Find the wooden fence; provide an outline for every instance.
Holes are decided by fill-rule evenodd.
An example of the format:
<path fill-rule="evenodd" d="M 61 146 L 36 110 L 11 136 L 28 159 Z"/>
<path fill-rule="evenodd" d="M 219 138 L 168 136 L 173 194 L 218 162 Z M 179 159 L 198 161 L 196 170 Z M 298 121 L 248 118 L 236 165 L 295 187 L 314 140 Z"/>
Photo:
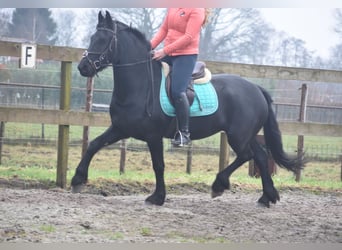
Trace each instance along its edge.
<path fill-rule="evenodd" d="M 54 124 L 59 125 L 57 161 L 57 171 L 56 184 L 64 189 L 67 184 L 68 146 L 69 138 L 69 126 L 73 125 L 84 126 L 94 126 L 105 127 L 110 125 L 110 114 L 72 111 L 70 109 L 72 62 L 78 62 L 82 56 L 84 49 L 42 45 L 37 45 L 37 58 L 45 60 L 61 61 L 61 75 L 60 110 L 45 110 L 22 108 L 18 108 L 0 107 L 0 122 L 36 123 Z M 290 80 L 299 80 L 309 84 L 311 82 L 327 82 L 342 83 L 342 71 L 298 68 L 256 65 L 217 62 L 207 61 L 207 65 L 213 73 L 222 73 L 226 72 L 239 75 L 243 77 L 268 78 Z M 316 135 L 325 136 L 342 137 L 342 126 L 301 122 L 280 122 L 279 125 L 283 134 L 300 135 Z M 20 57 L 21 53 L 21 44 L 14 42 L 0 41 L 0 56 L 7 56 Z M 220 162 L 224 163 L 227 153 L 222 151 L 220 158 Z M 220 145 L 227 145 L 224 141 Z M 226 149 L 226 146 L 221 147 Z"/>

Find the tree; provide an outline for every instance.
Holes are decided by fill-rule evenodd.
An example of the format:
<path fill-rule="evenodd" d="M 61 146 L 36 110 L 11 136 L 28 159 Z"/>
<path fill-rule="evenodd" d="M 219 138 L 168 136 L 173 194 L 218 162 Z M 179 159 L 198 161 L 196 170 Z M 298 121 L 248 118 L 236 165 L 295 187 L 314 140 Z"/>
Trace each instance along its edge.
<path fill-rule="evenodd" d="M 332 57 L 331 57 L 329 62 L 330 66 L 330 68 L 338 69 L 342 69 L 342 9 L 336 9 L 334 13 L 336 24 L 334 30 L 339 36 L 341 43 L 337 44 L 336 46 L 332 48 Z"/>
<path fill-rule="evenodd" d="M 25 39 L 36 43 L 54 45 L 55 41 L 56 24 L 51 17 L 51 13 L 49 9 L 43 8 L 17 8 L 13 13 L 12 22 L 9 26 L 7 35 L 13 37 Z"/>
<path fill-rule="evenodd" d="M 112 15 L 114 19 L 121 21 L 141 31 L 146 35 L 147 39 L 151 39 L 152 37 L 157 31 L 163 20 L 166 10 L 167 9 L 155 8 L 114 8 L 116 9 L 111 9 Z"/>
<path fill-rule="evenodd" d="M 52 18 L 56 24 L 56 32 L 55 36 L 56 40 L 56 44 L 62 46 L 79 47 L 84 48 L 89 45 L 90 37 L 95 31 L 96 26 L 97 22 L 97 16 L 99 9 L 95 8 L 89 9 L 91 8 L 83 9 L 75 8 L 71 9 L 59 8 L 57 9 L 53 8 L 50 9 Z"/>
<path fill-rule="evenodd" d="M 267 52 L 269 45 L 269 41 L 268 37 L 272 30 L 264 21 L 260 16 L 260 12 L 256 9 L 247 8 L 239 9 L 237 8 L 229 9 L 216 8 L 212 10 L 209 22 L 204 29 L 202 33 L 201 48 L 201 56 L 206 59 L 214 60 L 235 61 L 253 63 L 261 63 Z"/>
<path fill-rule="evenodd" d="M 281 64 L 285 66 L 300 67 L 307 67 L 311 66 L 313 57 L 312 56 L 312 52 L 308 51 L 305 46 L 305 42 L 303 40 L 295 38 L 296 37 L 285 37 L 281 42 L 279 46 L 276 50 L 276 51 L 280 56 L 281 54 Z"/>
<path fill-rule="evenodd" d="M 338 35 L 339 33 L 339 35 L 342 40 L 342 9 L 337 9 L 334 11 L 334 15 L 336 22 L 336 24 L 334 30 Z"/>
<path fill-rule="evenodd" d="M 6 35 L 6 34 L 8 31 L 8 27 L 10 23 L 10 21 L 12 14 L 12 9 L 0 9 L 0 28 L 1 26 L 0 33 L 0 37 Z"/>
<path fill-rule="evenodd" d="M 54 20 L 56 24 L 56 36 L 55 34 L 56 41 L 56 45 L 63 46 L 73 46 L 77 47 L 78 43 L 74 40 L 78 39 L 74 36 L 79 36 L 79 34 L 76 29 L 75 25 L 76 21 L 76 15 L 72 9 L 51 9 L 51 15 Z"/>
<path fill-rule="evenodd" d="M 337 69 L 340 70 L 342 69 L 342 43 L 337 45 L 333 48 L 332 49 L 332 56 L 329 61 L 330 67 L 331 68 Z"/>

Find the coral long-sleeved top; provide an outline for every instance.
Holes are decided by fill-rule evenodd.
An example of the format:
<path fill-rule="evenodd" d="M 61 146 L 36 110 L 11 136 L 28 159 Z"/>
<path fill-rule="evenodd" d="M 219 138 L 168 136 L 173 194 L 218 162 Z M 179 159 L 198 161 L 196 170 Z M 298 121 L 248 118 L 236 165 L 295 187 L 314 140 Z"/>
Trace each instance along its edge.
<path fill-rule="evenodd" d="M 163 49 L 166 54 L 171 56 L 191 54 L 199 54 L 199 47 L 200 33 L 205 17 L 205 8 L 170 8 L 159 30 L 153 38 L 152 37 L 151 43 L 152 49 L 156 48 L 164 40 L 164 47 Z"/>

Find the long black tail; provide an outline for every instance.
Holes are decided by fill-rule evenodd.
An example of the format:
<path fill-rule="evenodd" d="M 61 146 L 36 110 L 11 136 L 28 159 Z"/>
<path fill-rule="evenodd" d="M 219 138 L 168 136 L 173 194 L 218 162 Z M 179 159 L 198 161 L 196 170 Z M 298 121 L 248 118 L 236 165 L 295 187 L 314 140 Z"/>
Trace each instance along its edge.
<path fill-rule="evenodd" d="M 267 101 L 269 109 L 267 121 L 264 125 L 264 135 L 267 147 L 271 153 L 273 158 L 277 164 L 281 167 L 285 168 L 295 173 L 300 169 L 304 168 L 304 154 L 291 157 L 285 152 L 284 152 L 281 135 L 276 117 L 271 105 L 273 101 L 271 97 L 268 92 L 264 89 L 260 87 L 261 90 Z"/>

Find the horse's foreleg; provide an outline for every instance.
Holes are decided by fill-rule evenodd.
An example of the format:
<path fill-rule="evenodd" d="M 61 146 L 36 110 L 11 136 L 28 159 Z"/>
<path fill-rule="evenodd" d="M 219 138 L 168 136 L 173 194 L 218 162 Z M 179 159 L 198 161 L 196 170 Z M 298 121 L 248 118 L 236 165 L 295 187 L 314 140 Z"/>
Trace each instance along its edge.
<path fill-rule="evenodd" d="M 166 194 L 164 178 L 164 169 L 163 142 L 161 137 L 160 139 L 149 141 L 148 144 L 152 160 L 153 168 L 155 174 L 156 182 L 156 188 L 152 195 L 151 195 L 146 199 L 146 203 L 156 205 L 160 205 L 160 206 L 164 204 Z"/>
<path fill-rule="evenodd" d="M 275 203 L 280 200 L 280 198 L 278 192 L 274 186 L 273 181 L 268 170 L 268 157 L 266 153 L 258 143 L 254 140 L 251 144 L 252 149 L 254 153 L 254 160 L 257 164 L 259 168 L 262 181 L 263 190 L 263 194 L 259 200 L 257 201 L 261 204 L 267 207 L 271 206 L 270 205 L 270 202 Z"/>
<path fill-rule="evenodd" d="M 103 134 L 102 134 L 96 138 L 92 141 L 90 143 L 87 149 L 76 170 L 75 174 L 72 179 L 71 183 L 73 192 L 80 192 L 83 185 L 87 182 L 88 176 L 88 170 L 90 162 L 95 154 L 102 148 L 105 146 L 109 145 L 121 139 L 122 139 L 117 132 L 116 133 L 111 125 Z"/>

